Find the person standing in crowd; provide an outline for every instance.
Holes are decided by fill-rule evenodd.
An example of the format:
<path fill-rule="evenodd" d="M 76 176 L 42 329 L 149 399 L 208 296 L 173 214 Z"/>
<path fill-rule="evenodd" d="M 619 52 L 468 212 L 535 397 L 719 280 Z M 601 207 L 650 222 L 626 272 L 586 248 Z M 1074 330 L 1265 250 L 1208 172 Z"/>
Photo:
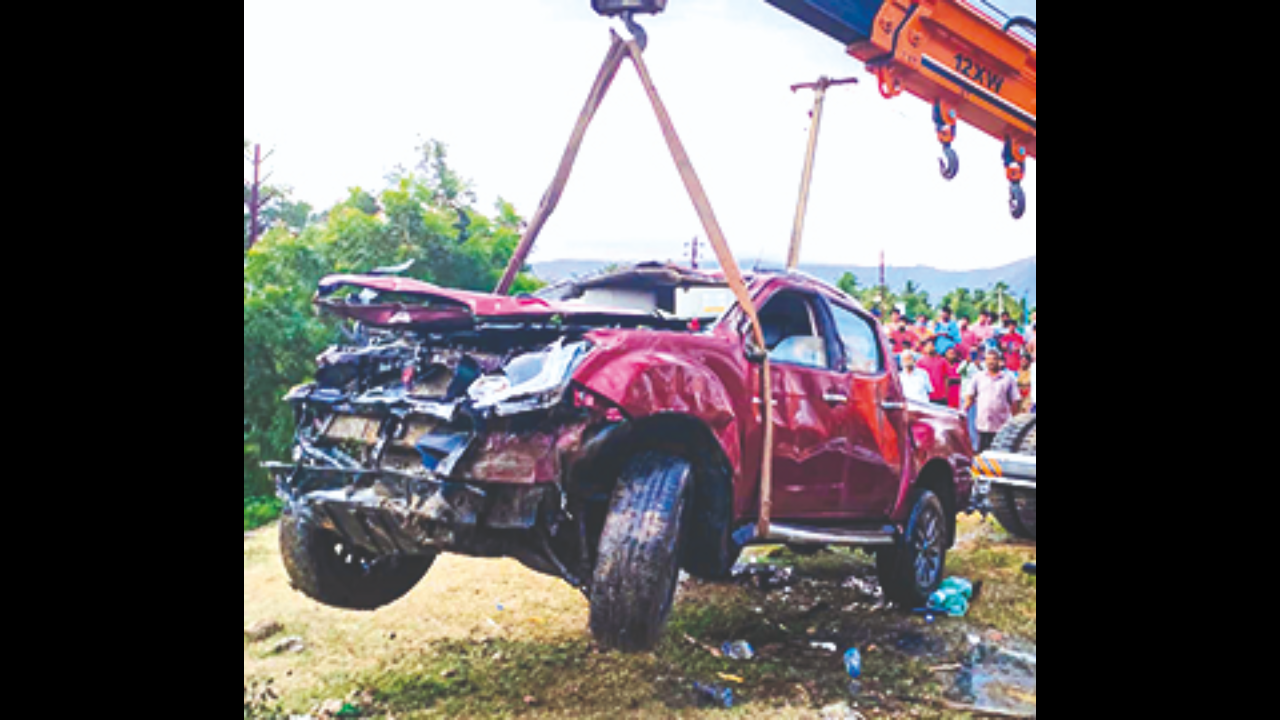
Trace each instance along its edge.
<path fill-rule="evenodd" d="M 963 366 L 963 359 L 961 353 L 961 346 L 955 345 L 946 351 L 945 359 L 950 369 L 948 373 L 948 379 L 947 406 L 954 410 L 960 410 L 962 401 L 963 378 L 960 371 Z"/>
<path fill-rule="evenodd" d="M 963 339 L 960 328 L 954 321 L 952 308 L 944 306 L 940 312 L 938 321 L 934 325 L 933 332 L 936 338 L 937 350 L 940 356 L 945 356 L 951 348 L 961 344 Z"/>
<path fill-rule="evenodd" d="M 948 406 L 949 389 L 952 378 L 958 380 L 955 369 L 938 352 L 936 338 L 930 338 L 923 343 L 925 357 L 918 362 L 919 366 L 929 374 L 933 389 L 930 400 L 935 405 Z"/>
<path fill-rule="evenodd" d="M 930 398 L 933 393 L 933 387 L 931 379 L 928 373 L 919 367 L 917 355 L 909 349 L 902 352 L 902 362 L 903 366 L 902 379 L 903 388 L 907 399 L 926 404 L 930 402 Z"/>
<path fill-rule="evenodd" d="M 1000 338 L 999 343 L 1004 355 L 1007 369 L 1016 375 L 1022 371 L 1023 365 L 1023 353 L 1026 347 L 1026 341 L 1018 331 L 1017 322 L 1011 318 L 1005 322 L 1005 332 Z"/>
<path fill-rule="evenodd" d="M 967 316 L 961 316 L 958 322 L 961 332 L 960 354 L 963 361 L 967 361 L 972 349 L 979 346 L 980 342 L 973 330 L 971 318 Z"/>
<path fill-rule="evenodd" d="M 991 350 L 986 355 L 986 370 L 977 377 L 966 399 L 965 410 L 977 406 L 977 427 L 980 439 L 979 452 L 984 453 L 991 449 L 999 432 L 1012 420 L 1021 398 L 1016 377 L 1002 370 L 1003 358 L 999 351 Z"/>
<path fill-rule="evenodd" d="M 976 340 L 975 346 L 981 346 L 988 342 L 995 336 L 994 317 L 993 313 L 989 310 L 983 310 L 980 315 L 978 324 L 972 329 Z"/>
<path fill-rule="evenodd" d="M 1032 353 L 1031 378 L 1031 407 L 1030 412 L 1033 414 L 1038 414 L 1038 353 Z"/>
<path fill-rule="evenodd" d="M 972 392 L 973 387 L 979 375 L 984 372 L 982 357 L 984 353 L 980 347 L 974 346 L 970 351 L 958 370 L 962 381 L 962 398 L 967 398 Z M 977 409 L 975 405 L 964 408 L 967 415 L 969 429 L 973 442 L 973 450 L 978 452 L 980 435 L 976 425 L 977 415 Z"/>
<path fill-rule="evenodd" d="M 893 346 L 894 353 L 900 355 L 905 351 L 915 349 L 917 339 L 914 333 L 910 331 L 908 324 L 899 311 L 895 311 L 894 316 L 894 320 L 889 333 L 889 339 Z"/>
<path fill-rule="evenodd" d="M 1033 358 L 1029 352 L 1024 351 L 1022 355 L 1022 368 L 1018 375 L 1019 390 L 1023 400 L 1019 407 L 1021 413 L 1030 413 L 1033 402 L 1032 398 L 1034 386 L 1032 371 L 1033 365 Z"/>

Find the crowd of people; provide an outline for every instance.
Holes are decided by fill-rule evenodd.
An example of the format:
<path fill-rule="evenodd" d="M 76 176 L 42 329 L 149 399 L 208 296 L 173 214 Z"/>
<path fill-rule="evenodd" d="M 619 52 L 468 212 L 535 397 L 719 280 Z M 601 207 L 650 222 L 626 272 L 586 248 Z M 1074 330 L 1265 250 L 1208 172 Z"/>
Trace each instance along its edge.
<path fill-rule="evenodd" d="M 1006 312 L 997 323 L 995 313 L 985 310 L 975 324 L 967 316 L 956 320 L 950 308 L 943 308 L 935 322 L 922 315 L 913 325 L 897 310 L 887 325 L 888 336 L 900 363 L 905 391 L 909 399 L 948 407 L 968 414 L 977 452 L 985 452 L 991 448 L 1000 430 L 1018 414 L 1037 412 L 1038 399 L 1037 346 L 1037 322 L 1034 313 L 1029 326 L 1023 327 Z"/>

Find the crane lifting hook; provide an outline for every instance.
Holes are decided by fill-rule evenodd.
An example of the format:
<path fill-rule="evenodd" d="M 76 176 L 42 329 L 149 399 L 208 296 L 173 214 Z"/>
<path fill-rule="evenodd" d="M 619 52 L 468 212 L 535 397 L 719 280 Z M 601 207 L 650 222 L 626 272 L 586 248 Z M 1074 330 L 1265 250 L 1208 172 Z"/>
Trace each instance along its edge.
<path fill-rule="evenodd" d="M 636 41 L 642 52 L 647 50 L 649 42 L 648 32 L 636 21 L 636 12 L 626 12 L 622 16 L 625 25 Z"/>
<path fill-rule="evenodd" d="M 1025 179 L 1028 154 L 1027 148 L 1019 144 L 1015 144 L 1013 138 L 1007 138 L 1004 153 L 1004 161 L 1006 166 L 1008 178 L 1011 184 L 1011 196 L 1010 205 L 1013 218 L 1020 220 L 1025 216 L 1028 208 L 1028 200 L 1021 182 Z"/>
<path fill-rule="evenodd" d="M 958 130 L 958 112 L 953 108 L 947 107 L 940 100 L 935 103 L 934 118 L 937 127 L 938 137 L 943 146 L 944 159 L 939 161 L 942 175 L 948 181 L 954 180 L 960 172 L 960 160 L 958 155 L 951 145 L 955 142 Z"/>

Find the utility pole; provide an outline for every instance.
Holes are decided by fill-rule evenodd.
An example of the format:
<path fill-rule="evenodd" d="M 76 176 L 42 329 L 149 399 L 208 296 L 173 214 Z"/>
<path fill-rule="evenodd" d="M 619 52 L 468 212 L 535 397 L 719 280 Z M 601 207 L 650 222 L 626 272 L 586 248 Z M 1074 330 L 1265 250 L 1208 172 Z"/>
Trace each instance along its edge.
<path fill-rule="evenodd" d="M 821 130 L 826 98 L 829 88 L 836 86 L 857 84 L 858 80 L 853 78 L 840 80 L 834 80 L 824 76 L 816 83 L 799 84 L 792 87 L 793 94 L 807 88 L 816 92 L 814 109 L 811 114 L 812 122 L 804 172 L 787 268 L 788 271 L 796 270 L 800 264 L 802 244 L 807 217 L 819 137 Z"/>
<path fill-rule="evenodd" d="M 702 244 L 701 238 L 695 238 L 689 245 L 691 252 L 691 269 L 696 270 L 700 269 L 699 265 L 700 247 Z"/>
<path fill-rule="evenodd" d="M 883 249 L 881 253 L 880 270 L 880 301 L 881 318 L 888 318 L 888 309 L 887 307 L 889 295 L 889 290 L 887 282 L 887 275 L 886 254 Z"/>
<path fill-rule="evenodd" d="M 273 155 L 274 151 L 263 157 L 260 145 L 255 145 L 252 157 L 246 159 L 253 163 L 253 180 L 250 193 L 249 208 L 251 220 L 251 230 L 249 242 L 245 249 L 250 249 L 255 246 L 262 234 L 261 223 L 261 212 L 264 205 L 272 199 L 269 192 L 263 193 L 262 185 L 269 177 L 265 179 L 260 175 L 263 163 Z"/>

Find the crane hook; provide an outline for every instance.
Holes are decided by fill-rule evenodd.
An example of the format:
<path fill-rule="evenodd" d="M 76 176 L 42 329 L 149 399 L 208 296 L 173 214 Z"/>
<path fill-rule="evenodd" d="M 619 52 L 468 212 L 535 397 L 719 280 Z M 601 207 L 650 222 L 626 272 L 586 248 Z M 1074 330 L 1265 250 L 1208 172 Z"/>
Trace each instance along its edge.
<path fill-rule="evenodd" d="M 1028 153 L 1026 147 L 1020 145 L 1016 146 L 1012 138 L 1007 138 L 1004 153 L 1004 160 L 1007 170 L 1007 176 L 1011 184 L 1010 208 L 1014 219 L 1021 220 L 1025 215 L 1028 209 L 1028 199 L 1021 182 L 1025 179 Z"/>
<path fill-rule="evenodd" d="M 625 26 L 635 39 L 642 52 L 647 50 L 649 39 L 647 31 L 636 21 L 636 13 L 632 10 L 622 15 Z"/>
<path fill-rule="evenodd" d="M 958 155 L 954 149 L 948 144 L 944 144 L 943 151 L 946 159 L 940 159 L 939 162 L 942 176 L 949 181 L 954 180 L 958 175 L 960 171 L 960 160 Z"/>
<path fill-rule="evenodd" d="M 1012 214 L 1015 220 L 1021 220 L 1025 215 L 1028 209 L 1028 200 L 1025 191 L 1019 182 L 1011 185 L 1011 196 L 1010 205 Z"/>
<path fill-rule="evenodd" d="M 949 181 L 954 180 L 960 172 L 960 158 L 952 146 L 958 133 L 958 113 L 955 109 L 946 107 L 940 100 L 935 103 L 934 118 L 938 133 L 938 139 L 942 144 L 945 158 L 939 161 L 942 176 Z"/>

